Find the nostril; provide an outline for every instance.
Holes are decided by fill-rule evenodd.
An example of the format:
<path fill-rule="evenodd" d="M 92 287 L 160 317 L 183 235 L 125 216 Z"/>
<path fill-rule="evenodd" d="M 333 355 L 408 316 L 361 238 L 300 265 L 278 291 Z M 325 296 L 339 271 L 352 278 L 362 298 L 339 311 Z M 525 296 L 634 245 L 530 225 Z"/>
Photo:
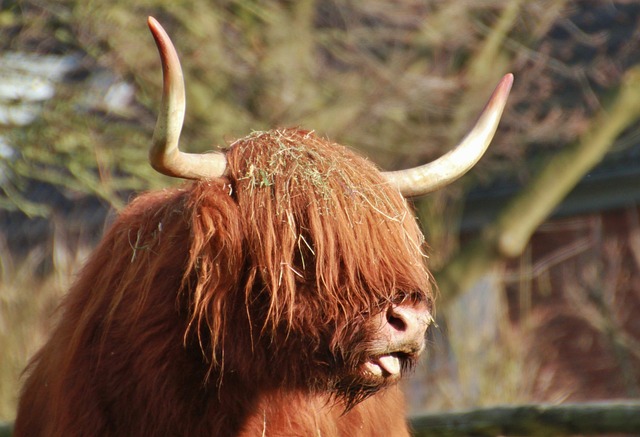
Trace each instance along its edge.
<path fill-rule="evenodd" d="M 391 327 L 398 331 L 403 332 L 407 330 L 407 325 L 406 321 L 402 315 L 395 310 L 395 308 L 390 308 L 387 314 L 387 321 Z"/>
<path fill-rule="evenodd" d="M 410 335 L 424 333 L 431 320 L 431 316 L 428 310 L 406 305 L 393 305 L 387 310 L 386 317 L 388 325 L 396 332 Z"/>

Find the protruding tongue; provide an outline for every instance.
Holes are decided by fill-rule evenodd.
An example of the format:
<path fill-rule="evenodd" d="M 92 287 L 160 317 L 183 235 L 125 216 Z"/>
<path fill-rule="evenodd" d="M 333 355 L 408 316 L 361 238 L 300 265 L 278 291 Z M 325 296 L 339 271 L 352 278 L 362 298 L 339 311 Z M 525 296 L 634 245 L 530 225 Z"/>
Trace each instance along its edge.
<path fill-rule="evenodd" d="M 398 357 L 391 355 L 385 355 L 378 357 L 377 361 L 382 369 L 391 375 L 396 375 L 400 373 L 400 361 Z"/>

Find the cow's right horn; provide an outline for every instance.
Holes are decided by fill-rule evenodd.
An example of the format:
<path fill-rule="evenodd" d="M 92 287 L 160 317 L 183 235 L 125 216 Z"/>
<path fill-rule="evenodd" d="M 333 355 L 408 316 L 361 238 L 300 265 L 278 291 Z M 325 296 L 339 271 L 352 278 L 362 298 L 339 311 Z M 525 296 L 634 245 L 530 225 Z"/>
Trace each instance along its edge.
<path fill-rule="evenodd" d="M 159 172 L 169 176 L 188 179 L 203 179 L 216 178 L 224 175 L 226 168 L 226 160 L 223 153 L 190 154 L 180 151 L 178 147 L 180 135 L 184 121 L 185 107 L 185 90 L 182 70 L 177 53 L 169 37 L 158 21 L 149 16 L 148 24 L 159 51 L 163 70 L 163 89 L 162 102 L 153 137 L 153 142 L 149 155 L 151 165 Z"/>

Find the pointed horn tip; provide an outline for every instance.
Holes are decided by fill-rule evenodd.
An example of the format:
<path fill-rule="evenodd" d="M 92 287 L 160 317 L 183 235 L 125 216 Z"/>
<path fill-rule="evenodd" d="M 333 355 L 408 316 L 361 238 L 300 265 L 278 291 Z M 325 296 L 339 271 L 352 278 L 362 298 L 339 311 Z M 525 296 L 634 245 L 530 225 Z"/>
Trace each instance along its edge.
<path fill-rule="evenodd" d="M 147 21 L 148 26 L 153 32 L 157 27 L 161 27 L 159 22 L 152 16 L 148 16 Z"/>
<path fill-rule="evenodd" d="M 149 31 L 150 29 L 151 33 L 156 40 L 162 39 L 165 34 L 166 36 L 166 33 L 160 22 L 151 16 L 150 15 L 147 19 L 147 26 L 149 26 Z"/>
<path fill-rule="evenodd" d="M 504 75 L 496 87 L 494 94 L 506 98 L 510 92 L 514 81 L 514 76 L 511 72 L 505 75 Z"/>
<path fill-rule="evenodd" d="M 165 81 L 168 76 L 176 77 L 181 77 L 182 73 L 178 54 L 167 32 L 157 20 L 150 15 L 147 20 L 148 25 L 159 52 L 162 64 L 164 69 L 172 70 L 172 72 L 165 75 Z"/>
<path fill-rule="evenodd" d="M 149 28 L 153 36 L 157 43 L 163 43 L 169 39 L 168 35 L 160 23 L 153 17 L 149 15 L 147 22 Z"/>
<path fill-rule="evenodd" d="M 509 73 L 504 75 L 496 87 L 488 100 L 484 109 L 481 114 L 492 113 L 497 110 L 499 115 L 501 114 L 511 90 L 513 84 L 514 78 L 513 74 Z"/>

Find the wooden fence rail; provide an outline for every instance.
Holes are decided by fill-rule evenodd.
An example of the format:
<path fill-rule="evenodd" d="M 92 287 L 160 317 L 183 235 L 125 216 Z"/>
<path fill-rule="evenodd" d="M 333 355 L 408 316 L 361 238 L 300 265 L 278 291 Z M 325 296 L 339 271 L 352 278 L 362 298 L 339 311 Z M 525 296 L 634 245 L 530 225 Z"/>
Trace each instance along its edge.
<path fill-rule="evenodd" d="M 496 407 L 456 412 L 437 413 L 411 417 L 411 422 L 415 437 L 419 437 L 500 436 L 564 436 L 577 435 L 625 434 L 640 436 L 640 401 L 618 401 L 610 402 L 553 405 L 541 404 Z"/>
<path fill-rule="evenodd" d="M 412 417 L 411 422 L 414 437 L 423 437 L 500 436 L 556 436 L 615 434 L 640 435 L 640 401 L 611 402 L 553 405 L 542 404 L 496 407 L 457 412 L 436 413 Z M 11 437 L 11 424 L 0 423 L 0 437 Z"/>

